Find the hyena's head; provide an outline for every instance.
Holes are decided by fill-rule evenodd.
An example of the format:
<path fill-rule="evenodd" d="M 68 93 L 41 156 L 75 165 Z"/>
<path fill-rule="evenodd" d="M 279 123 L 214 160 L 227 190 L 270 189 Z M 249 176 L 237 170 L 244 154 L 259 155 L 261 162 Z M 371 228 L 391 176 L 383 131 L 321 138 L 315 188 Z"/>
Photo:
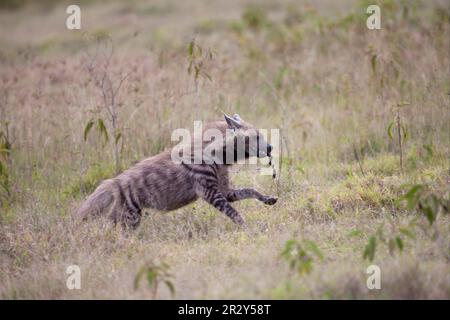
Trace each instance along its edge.
<path fill-rule="evenodd" d="M 228 131 L 232 133 L 231 138 L 225 139 L 226 152 L 233 150 L 234 155 L 233 157 L 235 161 L 246 158 L 255 157 L 271 157 L 272 147 L 260 132 L 250 124 L 241 119 L 239 115 L 235 114 L 231 116 L 224 114 L 224 117 L 227 125 Z"/>

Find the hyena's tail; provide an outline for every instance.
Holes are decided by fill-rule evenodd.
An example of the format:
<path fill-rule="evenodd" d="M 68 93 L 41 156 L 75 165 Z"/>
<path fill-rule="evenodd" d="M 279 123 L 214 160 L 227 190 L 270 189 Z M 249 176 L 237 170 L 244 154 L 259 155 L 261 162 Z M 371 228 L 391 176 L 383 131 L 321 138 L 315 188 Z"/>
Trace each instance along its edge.
<path fill-rule="evenodd" d="M 100 184 L 97 188 L 84 202 L 78 210 L 76 216 L 81 220 L 85 220 L 90 217 L 105 214 L 107 210 L 112 204 L 114 199 L 114 195 L 112 186 L 112 180 L 106 180 Z"/>

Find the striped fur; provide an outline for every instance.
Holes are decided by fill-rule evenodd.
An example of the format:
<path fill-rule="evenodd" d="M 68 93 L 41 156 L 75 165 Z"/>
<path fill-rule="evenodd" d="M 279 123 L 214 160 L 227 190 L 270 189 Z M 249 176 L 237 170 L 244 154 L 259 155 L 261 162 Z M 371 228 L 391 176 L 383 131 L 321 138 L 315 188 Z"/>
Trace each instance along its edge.
<path fill-rule="evenodd" d="M 165 211 L 177 209 L 193 202 L 201 198 L 229 217 L 232 221 L 238 224 L 244 224 L 243 218 L 229 203 L 240 200 L 254 198 L 266 204 L 271 205 L 275 204 L 276 198 L 264 195 L 252 189 L 231 189 L 229 182 L 228 169 L 231 165 L 216 163 L 208 164 L 204 162 L 200 164 L 175 164 L 172 160 L 170 151 L 166 151 L 146 159 L 120 174 L 114 178 L 103 181 L 99 186 L 86 200 L 79 209 L 77 215 L 82 219 L 101 214 L 107 214 L 114 223 L 119 223 L 126 227 L 135 228 L 139 225 L 143 209 L 150 208 Z M 225 116 L 227 121 L 220 121 L 209 124 L 203 129 L 216 128 L 225 134 L 226 129 L 233 128 L 240 133 L 247 129 L 252 127 L 235 115 L 233 119 L 238 121 L 232 121 L 230 117 Z M 236 138 L 224 142 L 222 149 L 229 143 L 236 144 Z M 259 144 L 266 146 L 268 144 L 259 136 Z M 253 156 L 250 151 L 246 150 L 245 157 Z M 245 134 L 237 135 L 237 137 L 245 138 Z"/>

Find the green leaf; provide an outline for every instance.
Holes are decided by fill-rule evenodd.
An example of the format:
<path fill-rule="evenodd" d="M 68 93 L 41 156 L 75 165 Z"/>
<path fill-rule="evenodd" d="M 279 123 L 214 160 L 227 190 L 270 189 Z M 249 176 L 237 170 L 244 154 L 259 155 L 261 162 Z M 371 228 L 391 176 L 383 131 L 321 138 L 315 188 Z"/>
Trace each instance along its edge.
<path fill-rule="evenodd" d="M 430 225 L 432 225 L 434 222 L 436 218 L 436 214 L 435 213 L 430 206 L 424 206 L 422 210 L 426 217 Z"/>
<path fill-rule="evenodd" d="M 188 53 L 190 57 L 192 57 L 194 52 L 195 38 L 191 40 L 188 45 Z"/>
<path fill-rule="evenodd" d="M 364 234 L 363 233 L 362 231 L 358 229 L 355 229 L 353 230 L 348 233 L 348 237 L 360 237 Z"/>
<path fill-rule="evenodd" d="M 156 270 L 150 269 L 148 269 L 147 272 L 147 280 L 149 287 L 154 287 L 156 283 L 156 279 L 158 274 L 157 274 Z"/>
<path fill-rule="evenodd" d="M 432 157 L 434 155 L 433 146 L 432 144 L 423 144 L 423 148 L 426 150 L 427 154 L 428 157 Z"/>
<path fill-rule="evenodd" d="M 138 289 L 139 285 L 139 283 L 145 271 L 145 268 L 143 267 L 141 267 L 137 273 L 134 280 L 134 288 L 135 290 Z"/>
<path fill-rule="evenodd" d="M 415 237 L 414 233 L 410 230 L 406 228 L 399 228 L 399 232 L 403 234 L 409 238 L 414 240 L 415 238 Z"/>
<path fill-rule="evenodd" d="M 404 142 L 406 140 L 408 136 L 408 132 L 407 127 L 402 124 L 401 125 L 401 130 L 403 134 L 403 138 Z"/>
<path fill-rule="evenodd" d="M 444 215 L 445 214 L 449 214 L 450 202 L 450 200 L 448 199 L 443 199 L 441 203 Z"/>
<path fill-rule="evenodd" d="M 412 187 L 402 198 L 407 200 L 408 206 L 408 207 L 410 210 L 414 208 L 417 204 L 420 193 L 424 188 L 424 186 L 419 184 L 417 184 Z"/>
<path fill-rule="evenodd" d="M 208 73 L 204 72 L 203 71 L 203 75 L 210 81 L 212 81 L 212 79 L 210 75 Z"/>
<path fill-rule="evenodd" d="M 433 194 L 428 198 L 428 202 L 429 202 L 434 213 L 434 215 L 438 215 L 437 214 L 439 210 L 440 204 L 441 206 L 441 201 L 436 197 L 437 196 Z"/>
<path fill-rule="evenodd" d="M 291 239 L 289 240 L 287 240 L 284 246 L 284 248 L 281 254 L 281 256 L 285 257 L 286 258 L 290 256 L 292 251 L 293 251 L 293 248 L 296 243 L 295 244 L 295 240 Z"/>
<path fill-rule="evenodd" d="M 320 260 L 323 260 L 323 255 L 319 248 L 317 247 L 316 243 L 310 240 L 305 240 L 305 242 L 306 246 L 320 258 Z"/>
<path fill-rule="evenodd" d="M 120 131 L 119 130 L 116 134 L 115 139 L 115 144 L 117 145 L 119 141 L 122 137 L 122 135 Z"/>
<path fill-rule="evenodd" d="M 402 253 L 404 247 L 403 242 L 399 236 L 398 235 L 395 239 L 397 246 Z"/>
<path fill-rule="evenodd" d="M 391 122 L 388 127 L 387 130 L 388 135 L 391 140 L 393 139 L 393 130 L 394 122 Z"/>
<path fill-rule="evenodd" d="M 103 120 L 100 117 L 98 120 L 98 129 L 100 132 L 104 137 L 105 143 L 108 142 L 109 139 L 107 130 Z"/>
<path fill-rule="evenodd" d="M 402 102 L 397 103 L 397 107 L 404 107 L 410 105 L 410 102 L 406 101 L 402 101 Z"/>
<path fill-rule="evenodd" d="M 84 141 L 86 141 L 89 133 L 94 124 L 93 120 L 91 120 L 93 119 L 89 120 L 84 130 Z"/>
<path fill-rule="evenodd" d="M 363 256 L 364 259 L 368 259 L 369 261 L 373 261 L 375 255 L 376 247 L 376 240 L 375 236 L 372 235 L 369 239 L 364 251 Z"/>
<path fill-rule="evenodd" d="M 194 76 L 196 80 L 199 76 L 200 72 L 200 67 L 196 65 L 195 67 L 194 65 L 194 72 L 195 70 Z"/>
<path fill-rule="evenodd" d="M 376 71 L 377 54 L 376 56 L 376 54 L 373 54 L 371 58 L 371 64 L 372 70 L 375 74 Z"/>
<path fill-rule="evenodd" d="M 175 288 L 172 282 L 168 280 L 165 280 L 164 282 L 168 288 L 171 293 L 172 297 L 175 295 Z"/>

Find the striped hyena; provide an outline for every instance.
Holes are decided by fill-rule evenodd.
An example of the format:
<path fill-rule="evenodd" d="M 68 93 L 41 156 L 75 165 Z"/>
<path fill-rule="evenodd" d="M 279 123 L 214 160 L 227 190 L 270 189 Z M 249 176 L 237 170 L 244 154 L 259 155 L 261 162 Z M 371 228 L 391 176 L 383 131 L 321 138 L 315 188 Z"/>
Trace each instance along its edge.
<path fill-rule="evenodd" d="M 228 168 L 234 163 L 247 158 L 271 156 L 272 146 L 266 142 L 263 136 L 249 124 L 240 119 L 238 115 L 231 116 L 224 115 L 226 121 L 219 121 L 210 123 L 203 128 L 203 132 L 212 129 L 221 133 L 224 139 L 211 138 L 206 142 L 203 133 L 201 150 L 209 150 L 209 156 L 193 162 L 189 151 L 195 151 L 194 143 L 190 142 L 187 148 L 181 148 L 182 161 L 174 161 L 173 152 L 167 151 L 143 160 L 114 178 L 103 181 L 82 205 L 78 211 L 78 216 L 83 219 L 100 214 L 108 214 L 114 223 L 118 222 L 125 226 L 135 228 L 140 222 L 142 209 L 149 208 L 166 211 L 177 209 L 193 202 L 201 198 L 225 214 L 237 224 L 244 224 L 244 220 L 229 203 L 240 200 L 254 198 L 268 205 L 272 205 L 277 202 L 277 198 L 264 195 L 253 189 L 248 188 L 240 189 L 231 189 L 229 182 Z"/>

